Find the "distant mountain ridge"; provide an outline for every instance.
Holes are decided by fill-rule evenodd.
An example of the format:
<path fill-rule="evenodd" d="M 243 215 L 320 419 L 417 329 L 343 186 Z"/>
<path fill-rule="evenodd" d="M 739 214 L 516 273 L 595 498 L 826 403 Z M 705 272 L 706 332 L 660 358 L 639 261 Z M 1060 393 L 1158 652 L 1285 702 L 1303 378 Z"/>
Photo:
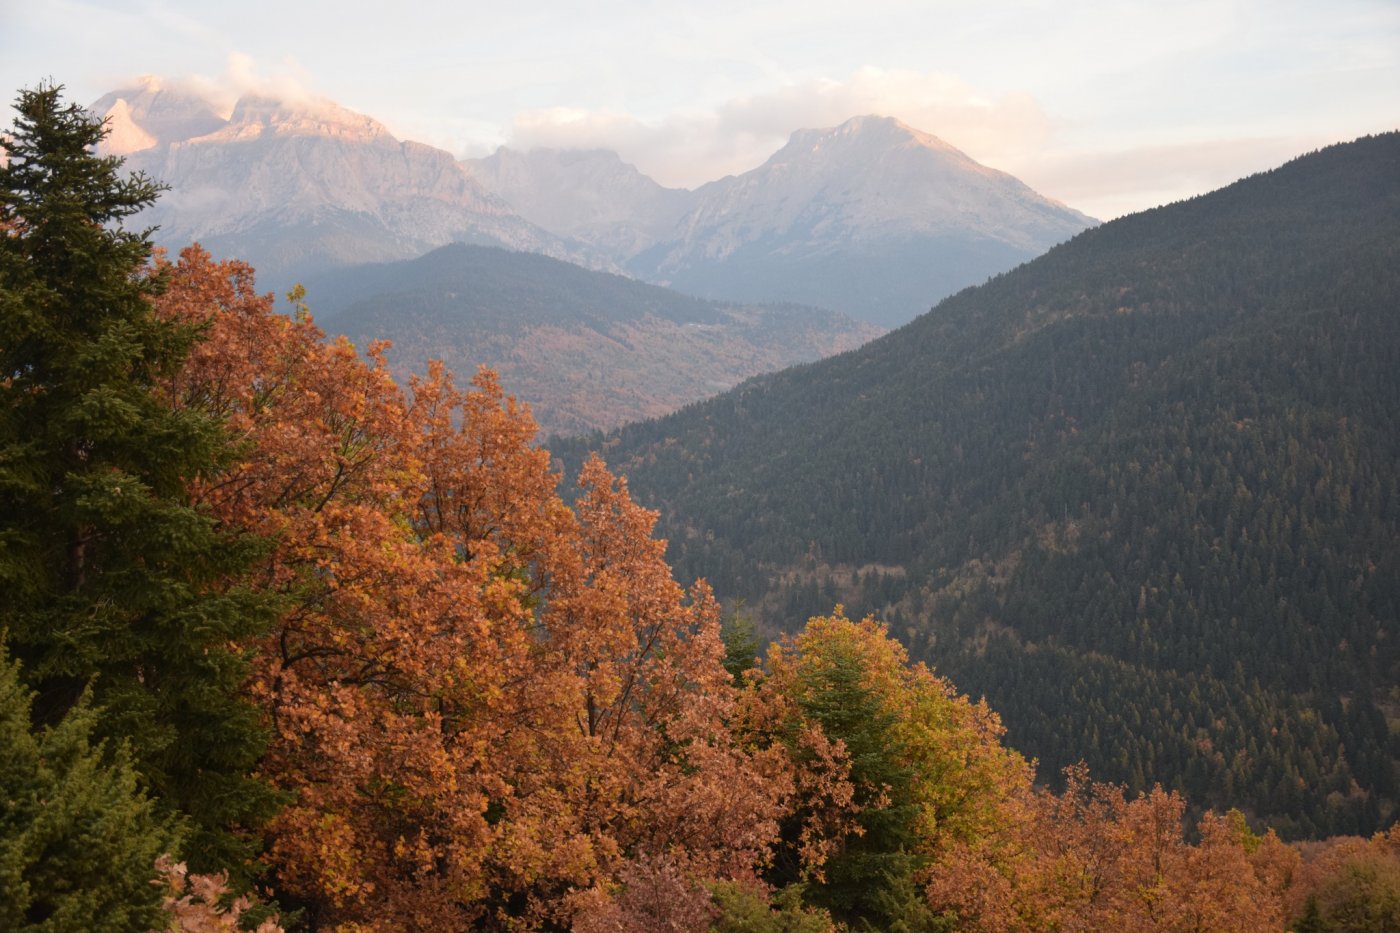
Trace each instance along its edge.
<path fill-rule="evenodd" d="M 1376 831 L 1400 814 L 1400 374 L 1400 132 L 1328 148 L 1204 196 L 1109 222 L 982 286 L 964 291 L 902 328 L 845 355 L 756 379 L 689 409 L 606 436 L 553 444 L 571 471 L 588 449 L 600 449 L 642 503 L 657 510 L 680 577 L 706 577 L 723 597 L 742 598 L 772 624 L 791 628 L 840 601 L 852 613 L 876 612 L 914 652 L 1001 712 L 1014 745 L 1042 762 L 1042 775 L 1084 758 L 1098 776 L 1145 792 L 1157 781 L 1205 807 L 1236 807 L 1294 837 Z"/>
<path fill-rule="evenodd" d="M 620 263 L 669 236 L 696 199 L 692 191 L 663 187 L 609 150 L 534 149 L 524 153 L 502 147 L 490 156 L 465 163 L 482 185 L 545 230 L 588 244 Z"/>
<path fill-rule="evenodd" d="M 151 77 L 101 97 L 90 109 L 111 121 L 105 149 L 171 186 L 151 214 L 160 244 L 176 248 L 196 239 L 214 253 L 246 259 L 278 290 L 325 269 L 410 258 L 455 241 L 540 253 L 596 269 L 622 272 L 693 295 L 740 302 L 795 302 L 837 310 L 885 327 L 905 322 L 944 296 L 1018 264 L 1092 224 L 1093 220 L 1039 195 L 1009 176 L 979 165 L 943 141 L 886 117 L 856 117 L 836 128 L 798 131 L 764 166 L 690 190 L 664 188 L 610 151 L 535 150 L 521 154 L 504 148 L 484 159 L 461 161 L 434 147 L 398 140 L 379 122 L 326 100 L 246 95 L 230 106 Z"/>
<path fill-rule="evenodd" d="M 469 165 L 482 183 L 535 223 L 558 234 L 582 238 L 639 278 L 705 297 L 747 301 L 794 301 L 832 308 L 887 327 L 903 323 L 947 295 L 1006 270 L 1095 223 L 1093 219 L 1038 194 L 1009 175 L 984 167 L 943 141 L 888 117 L 860 116 L 833 128 L 800 130 L 761 167 L 687 191 L 662 188 L 611 153 L 512 152 L 506 149 Z M 626 236 L 612 233 L 622 222 L 598 207 L 621 203 L 629 205 Z"/>
<path fill-rule="evenodd" d="M 1039 195 L 1011 176 L 982 166 L 942 140 L 888 117 L 860 116 L 831 129 L 802 130 L 758 169 L 705 185 L 696 192 L 696 204 L 682 220 L 675 237 L 628 261 L 627 268 L 642 277 L 703 296 L 762 301 L 779 297 L 829 306 L 886 326 L 900 325 L 946 296 L 1036 256 L 1095 223 L 1093 219 Z"/>
<path fill-rule="evenodd" d="M 396 139 L 381 122 L 324 99 L 246 94 L 231 106 L 150 76 L 96 100 L 91 109 L 112 125 L 105 149 L 172 187 L 151 214 L 160 244 L 175 248 L 197 240 L 213 253 L 247 259 L 276 290 L 326 269 L 412 258 L 452 241 L 518 249 L 630 276 L 698 296 L 745 303 L 796 303 L 828 308 L 886 327 L 902 324 L 946 296 L 1030 259 L 1096 222 L 971 159 L 937 137 L 883 116 L 856 116 L 833 128 L 800 130 L 761 167 L 687 191 L 660 186 L 610 150 L 534 150 L 521 154 L 504 147 L 489 157 L 461 162 L 438 148 Z"/>
<path fill-rule="evenodd" d="M 959 229 L 1027 251 L 1044 251 L 1047 238 L 1056 242 L 1094 223 L 1093 219 L 1041 196 L 1011 176 L 981 165 L 944 141 L 889 117 L 859 116 L 833 128 L 798 130 L 786 145 L 755 170 L 707 184 L 697 191 L 699 202 L 683 221 L 683 232 L 692 238 L 696 231 L 708 231 L 714 240 L 701 251 L 710 256 L 722 256 L 755 232 L 803 228 L 818 233 L 839 229 L 858 239 L 878 239 L 885 235 L 879 224 L 893 224 L 910 231 L 942 235 Z"/>
<path fill-rule="evenodd" d="M 529 404 L 544 433 L 580 433 L 662 415 L 728 388 L 749 377 L 852 349 L 880 334 L 880 329 L 822 309 L 790 305 L 746 306 L 705 301 L 620 276 L 589 270 L 540 255 L 453 243 L 413 260 L 340 270 L 308 283 L 307 297 L 319 323 L 333 333 L 344 333 L 361 345 L 378 338 L 392 339 L 390 361 L 399 375 L 424 371 L 429 358 L 441 359 L 464 381 L 483 364 L 497 370 L 504 388 Z"/>

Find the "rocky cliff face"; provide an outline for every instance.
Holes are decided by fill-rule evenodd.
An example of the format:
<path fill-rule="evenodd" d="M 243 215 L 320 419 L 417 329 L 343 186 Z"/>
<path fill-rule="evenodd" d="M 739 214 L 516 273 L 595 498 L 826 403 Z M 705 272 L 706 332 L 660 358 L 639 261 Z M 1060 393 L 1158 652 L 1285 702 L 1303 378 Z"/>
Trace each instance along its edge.
<path fill-rule="evenodd" d="M 126 156 L 130 168 L 143 170 L 171 187 L 144 219 L 159 225 L 158 242 L 176 247 L 197 239 L 217 255 L 230 255 L 249 260 L 268 284 L 279 287 L 329 267 L 413 257 L 443 244 L 458 241 L 497 245 L 607 267 L 595 253 L 534 226 L 481 186 L 449 153 L 418 143 L 396 140 L 381 123 L 324 100 L 288 101 L 245 95 L 225 114 L 211 100 L 149 81 L 105 96 L 91 108 L 112 121 L 106 150 Z"/>
<path fill-rule="evenodd" d="M 660 265 L 662 271 L 684 264 L 686 256 L 724 257 L 747 243 L 777 235 L 813 250 L 910 234 L 971 236 L 1001 242 L 1018 249 L 1039 252 L 1093 223 L 1090 218 L 1039 195 L 1012 176 L 981 165 L 942 140 L 890 118 L 863 115 L 832 129 L 800 130 L 759 169 L 708 184 L 698 191 L 698 203 L 680 229 L 680 243 Z"/>

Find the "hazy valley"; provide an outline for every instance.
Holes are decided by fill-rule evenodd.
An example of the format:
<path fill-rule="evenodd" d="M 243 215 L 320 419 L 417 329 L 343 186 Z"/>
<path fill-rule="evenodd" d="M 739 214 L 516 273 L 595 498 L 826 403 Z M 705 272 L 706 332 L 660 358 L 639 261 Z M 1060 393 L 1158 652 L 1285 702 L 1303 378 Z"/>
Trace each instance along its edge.
<path fill-rule="evenodd" d="M 354 267 L 308 281 L 318 322 L 333 333 L 345 334 L 362 346 L 375 339 L 391 339 L 389 358 L 400 377 L 425 372 L 429 359 L 439 359 L 464 377 L 484 365 L 496 371 L 510 391 L 529 402 L 543 434 L 578 434 L 663 415 L 752 377 L 853 349 L 884 331 L 824 309 L 792 305 L 741 305 L 701 300 L 616 275 L 590 270 L 539 255 L 454 243 L 414 260 Z"/>

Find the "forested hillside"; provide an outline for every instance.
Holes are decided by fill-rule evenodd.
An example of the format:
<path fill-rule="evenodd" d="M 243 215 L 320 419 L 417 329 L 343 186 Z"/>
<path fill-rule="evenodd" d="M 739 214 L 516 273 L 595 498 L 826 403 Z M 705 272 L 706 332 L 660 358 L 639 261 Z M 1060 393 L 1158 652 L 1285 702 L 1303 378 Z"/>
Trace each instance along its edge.
<path fill-rule="evenodd" d="M 394 341 L 387 358 L 398 377 L 424 372 L 430 359 L 442 360 L 453 372 L 473 373 L 484 364 L 498 372 L 505 390 L 527 403 L 545 433 L 577 433 L 665 414 L 757 375 L 851 349 L 883 333 L 882 329 L 825 309 L 792 305 L 743 305 L 708 301 L 536 254 L 456 243 L 407 261 L 359 266 L 307 281 L 307 301 L 326 327 L 364 347 L 377 338 Z"/>
<path fill-rule="evenodd" d="M 664 419 L 555 447 L 572 470 L 584 449 L 602 448 L 642 502 L 657 509 L 680 577 L 706 576 L 723 596 L 744 598 L 773 626 L 789 627 L 837 602 L 884 616 L 913 652 L 1003 713 L 1013 745 L 1040 759 L 1042 776 L 1084 758 L 1096 774 L 1140 790 L 1159 780 L 1207 806 L 1237 806 L 1294 836 L 1373 830 L 1392 819 L 1397 800 L 1395 723 L 1400 707 L 1400 219 L 1400 133 L 1330 147 L 1208 195 L 1113 222 L 1081 234 L 1032 263 L 951 298 L 909 325 L 853 353 L 756 380 Z"/>

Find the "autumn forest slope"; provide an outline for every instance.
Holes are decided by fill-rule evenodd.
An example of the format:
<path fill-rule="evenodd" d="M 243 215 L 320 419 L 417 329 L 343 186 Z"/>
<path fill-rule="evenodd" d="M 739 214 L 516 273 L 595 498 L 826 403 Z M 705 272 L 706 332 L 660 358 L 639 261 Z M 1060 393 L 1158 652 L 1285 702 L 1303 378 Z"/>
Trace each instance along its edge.
<path fill-rule="evenodd" d="M 472 374 L 483 364 L 497 371 L 506 390 L 529 404 L 546 435 L 615 427 L 632 420 L 658 416 L 723 390 L 753 376 L 851 349 L 883 333 L 879 328 L 824 309 L 789 305 L 746 305 L 708 301 L 535 254 L 458 243 L 447 245 L 414 260 L 351 267 L 307 281 L 307 298 L 317 318 L 330 332 L 347 334 L 361 347 L 378 338 L 394 341 L 388 356 L 398 376 L 425 372 L 429 358 L 443 360 L 455 373 Z"/>

